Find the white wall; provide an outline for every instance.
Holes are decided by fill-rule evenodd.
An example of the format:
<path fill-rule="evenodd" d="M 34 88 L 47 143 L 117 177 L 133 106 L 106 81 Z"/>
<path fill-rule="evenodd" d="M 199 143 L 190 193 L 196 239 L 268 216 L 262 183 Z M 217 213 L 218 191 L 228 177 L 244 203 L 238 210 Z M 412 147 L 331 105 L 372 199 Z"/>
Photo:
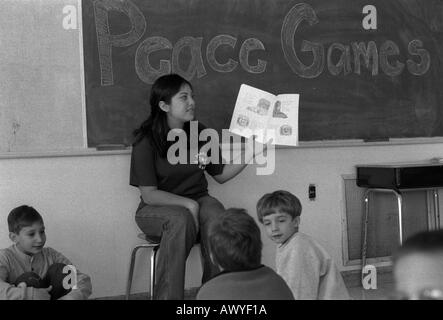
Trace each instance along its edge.
<path fill-rule="evenodd" d="M 138 204 L 138 190 L 128 185 L 130 154 L 30 158 L 0 158 L 0 247 L 10 246 L 6 218 L 11 209 L 22 204 L 33 205 L 43 216 L 47 229 L 48 245 L 62 252 L 84 272 L 92 276 L 94 297 L 114 296 L 124 294 L 130 251 L 133 245 L 139 242 L 136 236 L 139 232 L 134 219 L 135 210 Z M 255 217 L 255 204 L 262 194 L 278 189 L 285 189 L 298 195 L 303 205 L 301 230 L 316 237 L 331 254 L 339 266 L 343 269 L 342 260 L 342 218 L 344 208 L 342 174 L 355 174 L 355 164 L 401 161 L 418 161 L 443 156 L 443 144 L 413 144 L 407 145 L 336 147 L 286 149 L 277 149 L 274 175 L 256 176 L 256 166 L 250 165 L 238 177 L 220 186 L 210 179 L 209 183 L 210 193 L 220 199 L 226 207 L 244 207 Z M 193 249 L 187 267 L 186 287 L 194 287 L 200 284 L 201 268 L 197 249 Z M 137 263 L 133 292 L 147 291 L 147 272 L 143 263 L 148 256 L 143 255 Z M 263 235 L 264 244 L 263 263 L 274 267 L 274 245 Z M 317 201 L 308 201 L 307 192 L 309 183 L 317 184 Z"/>

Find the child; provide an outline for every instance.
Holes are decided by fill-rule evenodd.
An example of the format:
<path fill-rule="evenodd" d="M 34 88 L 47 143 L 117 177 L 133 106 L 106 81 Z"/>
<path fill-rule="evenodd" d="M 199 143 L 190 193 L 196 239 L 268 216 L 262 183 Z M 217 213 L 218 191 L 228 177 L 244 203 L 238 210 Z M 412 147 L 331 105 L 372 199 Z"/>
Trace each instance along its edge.
<path fill-rule="evenodd" d="M 209 227 L 209 244 L 210 258 L 223 271 L 210 280 L 201 287 L 197 295 L 197 300 L 293 300 L 293 295 L 284 280 L 271 269 L 261 264 L 261 255 L 262 245 L 260 231 L 255 221 L 244 209 L 229 209 L 216 217 Z"/>
<path fill-rule="evenodd" d="M 68 300 L 87 299 L 91 294 L 92 287 L 89 276 L 81 273 L 73 267 L 71 262 L 60 253 L 49 247 L 44 248 L 46 237 L 43 219 L 39 213 L 32 207 L 24 205 L 12 210 L 8 216 L 9 237 L 15 244 L 0 251 L 0 300 L 53 300 L 57 299 Z"/>
<path fill-rule="evenodd" d="M 350 299 L 341 275 L 330 256 L 320 244 L 308 235 L 298 232 L 302 207 L 297 197 L 286 191 L 276 191 L 265 195 L 257 202 L 257 213 L 259 221 L 264 225 L 267 234 L 271 240 L 278 244 L 276 258 L 276 266 L 277 272 L 287 283 L 291 289 L 295 299 Z"/>
<path fill-rule="evenodd" d="M 395 298 L 400 299 L 424 299 L 428 300 L 432 299 L 439 300 L 443 300 L 443 230 L 438 230 L 434 231 L 428 231 L 419 233 L 407 239 L 394 255 L 394 265 L 393 270 L 396 292 Z"/>

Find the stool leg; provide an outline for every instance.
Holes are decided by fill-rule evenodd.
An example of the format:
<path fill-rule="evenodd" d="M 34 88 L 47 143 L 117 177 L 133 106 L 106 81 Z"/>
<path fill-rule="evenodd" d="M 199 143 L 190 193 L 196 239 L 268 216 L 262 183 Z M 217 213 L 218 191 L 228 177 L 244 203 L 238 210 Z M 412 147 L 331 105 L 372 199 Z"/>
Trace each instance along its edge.
<path fill-rule="evenodd" d="M 132 251 L 130 265 L 128 274 L 126 290 L 126 300 L 129 300 L 130 290 L 131 292 L 132 281 L 134 268 L 136 253 L 140 247 L 135 247 Z"/>
<path fill-rule="evenodd" d="M 154 298 L 155 277 L 155 271 L 156 265 L 155 267 L 156 260 L 156 256 L 158 248 L 159 247 L 154 247 L 151 252 L 150 263 L 150 300 L 153 300 Z"/>

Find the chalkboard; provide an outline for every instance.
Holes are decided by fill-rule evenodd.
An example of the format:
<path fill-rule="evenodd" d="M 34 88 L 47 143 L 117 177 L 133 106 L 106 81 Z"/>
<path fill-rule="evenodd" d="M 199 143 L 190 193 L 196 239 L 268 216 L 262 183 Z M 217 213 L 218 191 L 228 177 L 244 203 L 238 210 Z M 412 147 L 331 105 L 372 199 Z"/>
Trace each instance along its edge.
<path fill-rule="evenodd" d="M 27 1 L 3 0 L 0 3 L 0 153 L 42 151 L 72 149 L 80 149 L 86 146 L 84 127 L 84 106 L 81 55 L 80 29 L 79 16 L 80 11 L 79 0 L 64 0 L 54 1 L 32 0 Z"/>
<path fill-rule="evenodd" d="M 97 0 L 83 2 L 83 18 L 88 145 L 94 146 L 100 143 L 131 143 L 131 133 L 149 114 L 148 96 L 150 86 L 159 75 L 172 72 L 180 74 L 192 82 L 196 93 L 197 119 L 218 130 L 228 128 L 239 87 L 243 83 L 274 93 L 300 93 L 299 136 L 302 141 L 427 137 L 443 136 L 443 93 L 441 81 L 443 77 L 443 0 L 374 0 L 369 2 L 361 0 L 243 0 L 161 0 Z"/>

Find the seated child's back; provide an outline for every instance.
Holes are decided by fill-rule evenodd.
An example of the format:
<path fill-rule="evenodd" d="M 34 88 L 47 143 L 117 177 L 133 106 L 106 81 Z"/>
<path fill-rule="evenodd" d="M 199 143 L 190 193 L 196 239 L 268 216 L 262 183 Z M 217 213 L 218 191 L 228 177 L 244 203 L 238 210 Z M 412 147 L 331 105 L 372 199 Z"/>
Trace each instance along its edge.
<path fill-rule="evenodd" d="M 254 219 L 243 209 L 228 209 L 214 219 L 210 226 L 209 233 L 209 243 L 210 257 L 220 268 L 222 272 L 204 284 L 200 289 L 197 295 L 197 300 L 293 300 L 293 295 L 285 282 L 274 270 L 261 264 L 261 255 L 262 245 L 260 231 Z"/>
<path fill-rule="evenodd" d="M 313 238 L 297 231 L 300 222 L 301 204 L 297 197 L 286 191 L 276 191 L 265 195 L 257 202 L 257 213 L 259 221 L 264 225 L 267 234 L 271 240 L 278 244 L 276 256 L 276 266 L 277 272 L 288 284 L 296 300 L 301 299 L 349 299 L 349 295 L 341 275 L 333 260 L 324 248 Z"/>
<path fill-rule="evenodd" d="M 0 300 L 14 300 L 19 299 L 24 300 L 85 299 L 90 296 L 92 288 L 89 276 L 79 272 L 66 257 L 52 248 L 44 247 L 46 240 L 46 236 L 42 217 L 34 208 L 27 206 L 20 206 L 11 211 L 8 217 L 9 237 L 15 243 L 8 248 L 0 250 Z"/>

